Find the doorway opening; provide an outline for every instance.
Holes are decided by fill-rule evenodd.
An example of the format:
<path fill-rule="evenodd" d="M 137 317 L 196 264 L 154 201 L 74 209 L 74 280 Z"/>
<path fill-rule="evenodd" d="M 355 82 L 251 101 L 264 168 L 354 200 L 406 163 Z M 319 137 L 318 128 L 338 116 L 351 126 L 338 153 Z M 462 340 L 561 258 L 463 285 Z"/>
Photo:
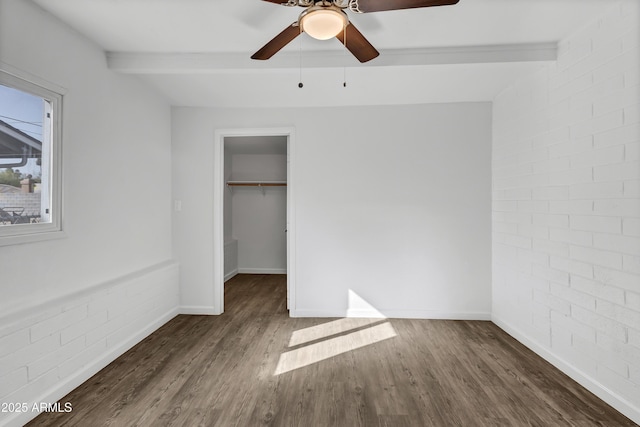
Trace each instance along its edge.
<path fill-rule="evenodd" d="M 215 154 L 214 163 L 214 243 L 213 278 L 215 311 L 220 315 L 224 310 L 224 284 L 237 274 L 286 274 L 287 308 L 291 313 L 295 300 L 294 281 L 295 261 L 293 244 L 295 232 L 293 205 L 293 129 L 234 129 L 216 131 L 214 150 Z"/>

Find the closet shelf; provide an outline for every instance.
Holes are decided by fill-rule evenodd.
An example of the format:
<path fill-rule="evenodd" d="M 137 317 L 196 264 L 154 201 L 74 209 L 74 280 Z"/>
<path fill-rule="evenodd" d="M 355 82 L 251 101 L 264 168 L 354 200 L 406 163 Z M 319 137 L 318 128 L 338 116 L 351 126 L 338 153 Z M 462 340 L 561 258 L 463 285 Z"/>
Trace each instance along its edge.
<path fill-rule="evenodd" d="M 230 191 L 233 192 L 233 187 L 257 187 L 261 189 L 263 194 L 265 194 L 265 187 L 280 187 L 287 186 L 287 181 L 227 181 L 227 185 Z"/>

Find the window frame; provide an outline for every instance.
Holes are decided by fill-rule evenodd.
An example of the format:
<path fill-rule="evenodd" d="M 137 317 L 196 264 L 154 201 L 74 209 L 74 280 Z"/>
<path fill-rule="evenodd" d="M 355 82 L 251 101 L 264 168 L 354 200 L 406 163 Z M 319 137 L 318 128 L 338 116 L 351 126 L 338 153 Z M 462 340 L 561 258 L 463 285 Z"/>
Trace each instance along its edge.
<path fill-rule="evenodd" d="M 0 62 L 0 84 L 40 97 L 49 102 L 51 106 L 51 133 L 50 141 L 43 141 L 43 145 L 50 144 L 48 188 L 49 196 L 50 221 L 45 223 L 19 224 L 0 227 L 0 246 L 4 246 L 34 242 L 64 237 L 63 227 L 62 178 L 62 122 L 64 90 L 56 85 L 39 78 L 13 68 Z"/>

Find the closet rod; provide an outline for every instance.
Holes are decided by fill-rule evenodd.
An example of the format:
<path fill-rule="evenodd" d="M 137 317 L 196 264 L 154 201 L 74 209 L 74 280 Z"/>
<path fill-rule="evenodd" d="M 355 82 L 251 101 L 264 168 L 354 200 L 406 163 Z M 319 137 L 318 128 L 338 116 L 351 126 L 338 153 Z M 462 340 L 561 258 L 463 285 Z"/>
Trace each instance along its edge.
<path fill-rule="evenodd" d="M 254 181 L 256 182 L 242 181 L 243 182 L 237 181 L 230 181 L 226 183 L 229 186 L 285 186 L 288 184 L 285 182 L 262 182 Z"/>

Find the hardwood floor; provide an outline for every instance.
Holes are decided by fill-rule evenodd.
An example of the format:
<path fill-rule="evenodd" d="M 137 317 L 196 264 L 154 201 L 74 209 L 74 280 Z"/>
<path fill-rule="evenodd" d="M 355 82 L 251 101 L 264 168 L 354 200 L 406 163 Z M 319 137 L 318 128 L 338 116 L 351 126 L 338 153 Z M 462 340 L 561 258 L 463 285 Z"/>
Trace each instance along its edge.
<path fill-rule="evenodd" d="M 220 316 L 178 316 L 112 363 L 60 401 L 73 403 L 72 413 L 44 413 L 31 422 L 29 426 L 307 426 L 609 426 L 631 426 L 636 425 L 509 336 L 491 322 L 381 319 L 345 319 L 289 318 L 285 305 L 286 291 L 285 276 L 239 275 L 226 284 L 225 297 L 226 312 Z"/>

